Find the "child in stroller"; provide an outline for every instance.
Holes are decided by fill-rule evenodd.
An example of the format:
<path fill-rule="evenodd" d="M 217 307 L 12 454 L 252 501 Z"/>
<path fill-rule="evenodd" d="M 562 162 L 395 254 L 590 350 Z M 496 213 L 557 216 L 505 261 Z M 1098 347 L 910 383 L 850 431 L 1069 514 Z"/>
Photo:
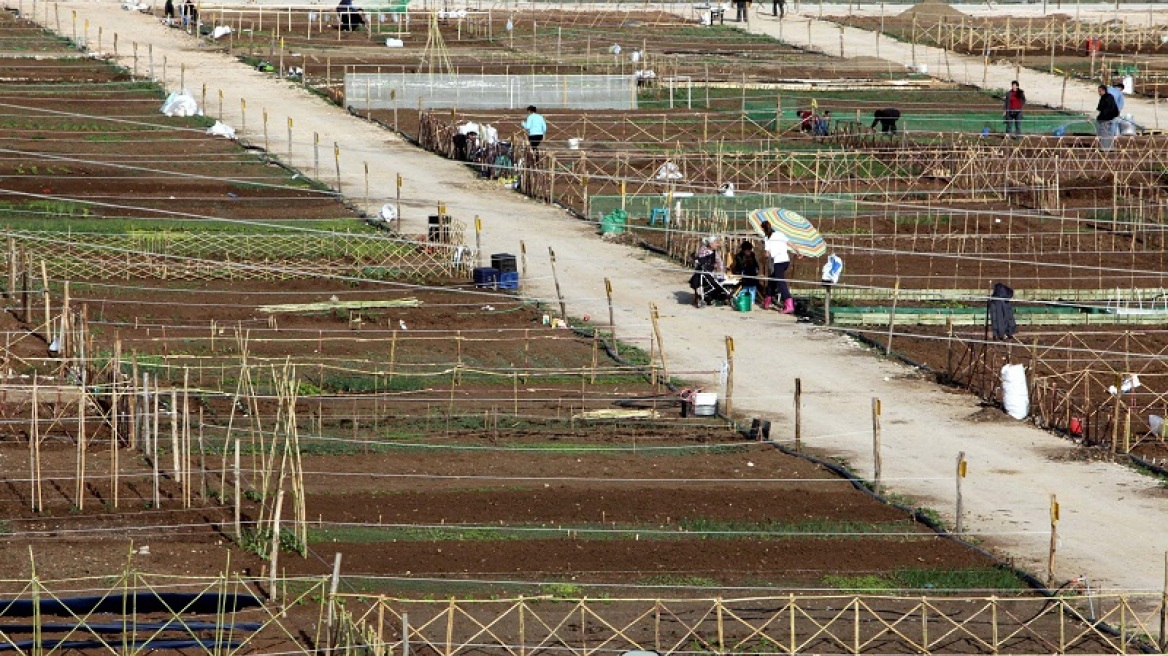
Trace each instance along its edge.
<path fill-rule="evenodd" d="M 701 245 L 695 254 L 694 263 L 694 272 L 691 276 L 689 284 L 694 291 L 694 306 L 700 308 L 711 303 L 724 303 L 729 301 L 730 293 L 723 284 L 725 269 L 724 264 L 717 250 L 721 240 L 716 236 L 709 236 L 702 239 Z"/>

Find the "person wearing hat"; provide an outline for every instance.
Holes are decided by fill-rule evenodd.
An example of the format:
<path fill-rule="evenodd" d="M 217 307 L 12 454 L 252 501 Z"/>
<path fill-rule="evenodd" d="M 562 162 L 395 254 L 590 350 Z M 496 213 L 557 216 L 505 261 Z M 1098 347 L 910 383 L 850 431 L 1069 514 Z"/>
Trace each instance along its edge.
<path fill-rule="evenodd" d="M 720 281 L 724 277 L 725 267 L 718 250 L 720 243 L 719 237 L 715 235 L 702 238 L 701 244 L 694 256 L 694 272 L 691 276 L 689 284 L 694 291 L 694 306 L 700 308 L 710 302 L 725 300 L 725 293 Z"/>
<path fill-rule="evenodd" d="M 794 313 L 794 303 L 786 279 L 786 274 L 790 264 L 790 255 L 791 250 L 788 237 L 780 231 L 775 230 L 767 220 L 760 224 L 765 236 L 764 247 L 771 263 L 771 274 L 768 284 L 768 290 L 762 304 L 764 309 L 769 309 L 775 302 L 776 293 L 781 304 L 779 311 L 785 314 Z"/>

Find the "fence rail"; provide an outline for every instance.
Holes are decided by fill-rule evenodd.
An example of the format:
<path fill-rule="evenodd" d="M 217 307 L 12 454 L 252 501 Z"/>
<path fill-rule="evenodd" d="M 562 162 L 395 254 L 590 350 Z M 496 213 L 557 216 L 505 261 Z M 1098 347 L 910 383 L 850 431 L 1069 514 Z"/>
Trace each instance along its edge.
<path fill-rule="evenodd" d="M 522 598 L 510 600 L 427 602 L 380 597 L 369 602 L 355 595 L 337 595 L 342 607 L 337 635 L 340 647 L 374 655 L 417 654 L 448 656 L 479 654 L 586 656 L 618 654 L 626 650 L 655 650 L 663 654 L 742 654 L 993 653 L 1062 653 L 1127 654 L 1146 648 L 1163 609 L 1159 596 L 977 597 L 869 595 L 794 595 L 740 599 L 588 599 Z"/>

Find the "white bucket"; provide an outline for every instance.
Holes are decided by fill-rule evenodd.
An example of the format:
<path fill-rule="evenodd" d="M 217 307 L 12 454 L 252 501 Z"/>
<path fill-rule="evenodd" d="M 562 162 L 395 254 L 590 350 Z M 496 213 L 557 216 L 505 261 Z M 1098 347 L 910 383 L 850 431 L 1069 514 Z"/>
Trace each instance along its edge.
<path fill-rule="evenodd" d="M 717 409 L 718 397 L 717 393 L 711 392 L 701 392 L 694 394 L 693 398 L 694 416 L 712 416 L 716 415 Z"/>
<path fill-rule="evenodd" d="M 569 150 L 579 150 L 580 145 L 584 139 L 581 138 L 568 138 L 568 144 Z"/>

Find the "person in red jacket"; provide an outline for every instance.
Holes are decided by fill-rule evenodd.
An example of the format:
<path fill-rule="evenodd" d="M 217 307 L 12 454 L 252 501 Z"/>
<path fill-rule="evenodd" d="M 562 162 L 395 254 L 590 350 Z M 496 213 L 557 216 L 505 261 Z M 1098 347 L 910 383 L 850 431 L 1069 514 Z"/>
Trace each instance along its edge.
<path fill-rule="evenodd" d="M 1015 137 L 1021 137 L 1021 125 L 1022 111 L 1026 103 L 1024 91 L 1020 87 L 1018 81 L 1012 81 L 1010 90 L 1006 95 L 1004 101 L 1004 111 L 1006 134 L 1010 135 L 1012 132 Z"/>

